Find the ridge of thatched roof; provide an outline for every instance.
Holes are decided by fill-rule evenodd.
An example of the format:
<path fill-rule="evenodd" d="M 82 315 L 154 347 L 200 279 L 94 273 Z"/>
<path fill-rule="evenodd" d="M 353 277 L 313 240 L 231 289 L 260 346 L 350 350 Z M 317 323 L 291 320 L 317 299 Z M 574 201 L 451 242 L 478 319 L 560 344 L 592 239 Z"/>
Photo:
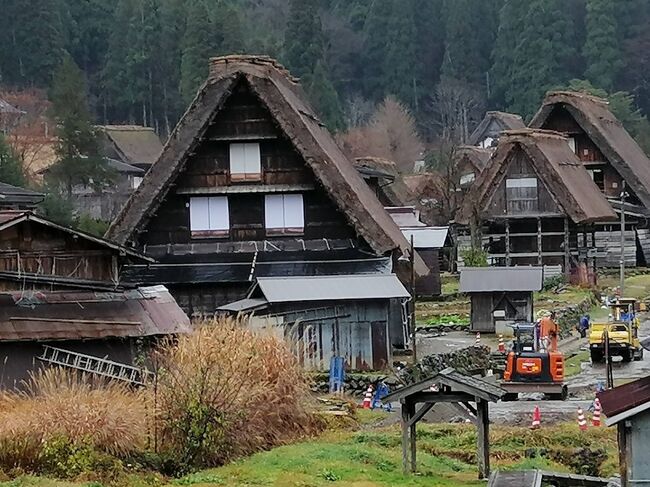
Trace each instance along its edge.
<path fill-rule="evenodd" d="M 484 171 L 478 177 L 471 192 L 465 200 L 456 217 L 458 223 L 467 224 L 476 209 L 483 210 L 506 175 L 511 153 L 515 150 L 522 149 L 530 159 L 537 174 L 558 204 L 575 223 L 587 223 L 617 219 L 610 205 L 576 155 L 571 149 L 564 134 L 546 130 L 522 129 L 503 132 L 495 152 Z"/>
<path fill-rule="evenodd" d="M 545 123 L 555 107 L 560 106 L 567 110 L 618 172 L 646 208 L 650 208 L 650 160 L 636 142 L 610 110 L 608 102 L 601 98 L 584 93 L 567 91 L 556 91 L 547 93 L 542 105 L 530 123 L 531 128 L 541 128 Z"/>
<path fill-rule="evenodd" d="M 107 237 L 121 243 L 132 240 L 159 206 L 191 153 L 199 144 L 203 135 L 238 83 L 245 82 L 266 107 L 335 203 L 358 233 L 379 256 L 396 249 L 405 254 L 409 252 L 409 246 L 396 224 L 338 146 L 306 100 L 305 94 L 290 73 L 276 61 L 266 56 L 226 56 L 210 59 L 210 76 L 199 90 L 195 98 L 167 141 L 161 154 L 108 230 Z M 418 273 L 427 274 L 425 264 L 418 258 Z"/>
<path fill-rule="evenodd" d="M 496 111 L 488 111 L 482 120 L 469 137 L 468 144 L 471 145 L 477 145 L 482 139 L 485 132 L 492 122 L 495 121 L 502 131 L 507 130 L 511 130 L 523 128 L 526 126 L 521 116 L 519 115 L 506 112 Z"/>
<path fill-rule="evenodd" d="M 130 164 L 138 164 L 151 165 L 158 159 L 163 147 L 158 135 L 154 132 L 153 128 L 135 125 L 104 125 L 96 127 L 103 133 L 104 133 L 123 162 Z"/>
<path fill-rule="evenodd" d="M 466 158 L 478 173 L 482 172 L 494 152 L 494 148 L 482 148 L 475 146 L 457 146 L 454 156 L 458 164 L 463 158 Z"/>

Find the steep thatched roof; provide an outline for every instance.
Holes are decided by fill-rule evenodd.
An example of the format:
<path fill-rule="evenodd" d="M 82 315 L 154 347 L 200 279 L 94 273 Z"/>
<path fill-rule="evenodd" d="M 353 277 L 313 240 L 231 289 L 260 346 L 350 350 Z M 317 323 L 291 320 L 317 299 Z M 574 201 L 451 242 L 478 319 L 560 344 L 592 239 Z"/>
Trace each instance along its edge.
<path fill-rule="evenodd" d="M 574 223 L 587 223 L 599 221 L 615 220 L 616 216 L 610 205 L 576 155 L 571 149 L 565 137 L 560 133 L 543 130 L 523 129 L 515 131 L 506 131 L 502 135 L 495 153 L 475 183 L 470 194 L 466 197 L 456 219 L 459 223 L 468 224 L 475 209 L 480 212 L 484 210 L 506 175 L 511 156 L 516 150 L 522 150 L 530 160 L 538 176 L 557 203 Z"/>
<path fill-rule="evenodd" d="M 177 176 L 183 169 L 188 157 L 200 143 L 203 135 L 237 84 L 246 82 L 251 90 L 267 108 L 277 123 L 312 170 L 318 180 L 357 232 L 377 254 L 385 254 L 395 249 L 407 254 L 409 246 L 399 229 L 333 139 L 307 102 L 303 91 L 287 70 L 274 60 L 265 56 L 226 56 L 211 59 L 210 74 L 167 142 L 160 156 L 107 232 L 107 237 L 121 243 L 134 240 L 138 232 L 143 230 L 148 219 L 157 209 Z M 425 264 L 418 259 L 420 274 L 427 274 Z"/>
<path fill-rule="evenodd" d="M 16 108 L 4 100 L 0 98 L 0 113 L 11 114 L 19 115 L 20 114 L 25 113 L 20 110 Z"/>
<path fill-rule="evenodd" d="M 521 116 L 505 112 L 495 111 L 488 111 L 483 119 L 469 137 L 468 143 L 471 145 L 476 145 L 488 135 L 486 132 L 490 127 L 494 126 L 498 127 L 498 131 L 513 130 L 523 128 L 525 128 L 525 124 Z"/>
<path fill-rule="evenodd" d="M 607 101 L 584 93 L 563 91 L 549 92 L 544 100 L 543 105 L 531 121 L 530 126 L 534 128 L 544 128 L 548 119 L 554 108 L 559 107 L 566 109 L 623 178 L 645 207 L 650 208 L 650 160 L 632 137 L 609 109 Z"/>
<path fill-rule="evenodd" d="M 157 160 L 162 151 L 162 143 L 152 128 L 134 125 L 106 125 L 97 127 L 105 135 L 122 162 L 129 164 L 136 164 L 151 165 Z"/>
<path fill-rule="evenodd" d="M 454 157 L 456 161 L 456 164 L 460 164 L 463 160 L 467 160 L 474 168 L 477 173 L 479 173 L 483 171 L 494 151 L 494 148 L 482 148 L 475 146 L 459 146 L 454 153 Z"/>

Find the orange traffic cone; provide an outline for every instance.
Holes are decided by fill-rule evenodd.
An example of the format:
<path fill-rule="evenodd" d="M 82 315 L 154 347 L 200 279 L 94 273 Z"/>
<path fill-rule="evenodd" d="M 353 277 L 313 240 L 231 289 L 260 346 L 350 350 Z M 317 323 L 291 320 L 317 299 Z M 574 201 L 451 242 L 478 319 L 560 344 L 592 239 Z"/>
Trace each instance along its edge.
<path fill-rule="evenodd" d="M 498 352 L 505 353 L 505 345 L 502 334 L 500 334 L 498 340 Z"/>
<path fill-rule="evenodd" d="M 598 398 L 597 397 L 594 401 L 594 412 L 592 418 L 592 426 L 596 427 L 600 427 L 601 425 L 601 406 L 600 402 Z"/>
<path fill-rule="evenodd" d="M 539 406 L 535 406 L 533 414 L 533 418 L 531 426 L 531 429 L 539 429 L 541 425 L 541 412 Z"/>
<path fill-rule="evenodd" d="M 476 335 L 475 343 L 474 345 L 475 347 L 479 347 L 481 344 L 481 339 L 480 332 L 477 332 Z"/>
<path fill-rule="evenodd" d="M 363 408 L 366 409 L 371 409 L 372 403 L 372 397 L 373 389 L 372 385 L 370 385 L 367 390 L 363 401 Z"/>
<path fill-rule="evenodd" d="M 582 408 L 578 408 L 578 425 L 580 430 L 582 431 L 586 431 L 587 429 L 587 422 L 585 417 Z"/>

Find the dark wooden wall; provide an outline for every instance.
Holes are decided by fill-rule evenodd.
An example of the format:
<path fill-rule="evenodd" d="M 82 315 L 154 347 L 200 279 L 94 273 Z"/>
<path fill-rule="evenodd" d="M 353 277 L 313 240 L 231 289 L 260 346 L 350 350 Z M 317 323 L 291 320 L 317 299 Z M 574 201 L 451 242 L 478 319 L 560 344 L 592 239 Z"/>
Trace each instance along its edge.
<path fill-rule="evenodd" d="M 302 190 L 305 213 L 304 239 L 339 238 L 355 238 L 355 232 L 323 188 L 319 184 L 312 171 L 279 128 L 266 108 L 249 89 L 243 79 L 210 126 L 200 145 L 188 161 L 162 204 L 149 222 L 145 232 L 140 237 L 139 245 L 179 244 L 203 241 L 191 236 L 189 226 L 189 198 L 188 191 L 207 194 L 209 189 L 237 184 L 258 185 L 312 185 L 314 189 Z M 220 239 L 224 241 L 279 240 L 296 237 L 267 236 L 264 226 L 264 192 L 250 192 L 243 194 L 228 194 L 231 230 L 228 236 Z M 260 182 L 234 183 L 230 180 L 229 167 L 229 142 L 247 142 L 260 143 L 262 177 Z"/>
<path fill-rule="evenodd" d="M 430 274 L 417 279 L 416 282 L 416 292 L 418 296 L 439 296 L 441 292 L 440 265 L 440 260 L 439 249 L 417 249 L 418 253 L 430 270 Z"/>
<path fill-rule="evenodd" d="M 105 247 L 56 229 L 31 222 L 24 222 L 7 228 L 0 233 L 0 271 L 24 272 L 72 278 L 102 281 L 110 281 L 118 277 L 113 274 L 113 256 L 117 257 L 117 253 Z"/>
<path fill-rule="evenodd" d="M 487 206 L 485 212 L 487 216 L 505 216 L 511 214 L 520 215 L 524 214 L 533 216 L 538 214 L 559 213 L 560 210 L 551 196 L 543 181 L 538 178 L 529 157 L 520 149 L 513 151 L 506 162 L 507 167 L 505 176 L 499 185 L 494 189 L 494 193 Z M 516 204 L 511 204 L 509 212 L 506 196 L 506 180 L 509 178 L 522 178 L 524 177 L 537 178 L 537 208 L 533 209 L 528 205 L 522 205 L 518 207 Z"/>

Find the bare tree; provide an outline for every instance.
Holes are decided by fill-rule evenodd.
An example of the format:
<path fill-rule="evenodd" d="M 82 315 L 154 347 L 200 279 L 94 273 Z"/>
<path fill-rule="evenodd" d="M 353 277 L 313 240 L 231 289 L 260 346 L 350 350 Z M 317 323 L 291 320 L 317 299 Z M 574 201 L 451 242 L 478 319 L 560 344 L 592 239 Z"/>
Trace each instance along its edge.
<path fill-rule="evenodd" d="M 474 126 L 483 111 L 483 104 L 478 93 L 468 85 L 448 78 L 443 78 L 437 86 L 433 102 L 433 110 L 435 115 L 433 119 L 435 130 L 441 139 L 459 145 L 467 143 L 470 133 L 470 127 Z"/>
<path fill-rule="evenodd" d="M 422 157 L 424 146 L 417 132 L 415 120 L 406 107 L 392 97 L 387 97 L 377 108 L 368 125 L 350 130 L 338 139 L 345 150 L 353 157 L 371 156 L 384 158 L 395 162 L 401 172 L 408 173 L 413 171 L 414 163 Z"/>

